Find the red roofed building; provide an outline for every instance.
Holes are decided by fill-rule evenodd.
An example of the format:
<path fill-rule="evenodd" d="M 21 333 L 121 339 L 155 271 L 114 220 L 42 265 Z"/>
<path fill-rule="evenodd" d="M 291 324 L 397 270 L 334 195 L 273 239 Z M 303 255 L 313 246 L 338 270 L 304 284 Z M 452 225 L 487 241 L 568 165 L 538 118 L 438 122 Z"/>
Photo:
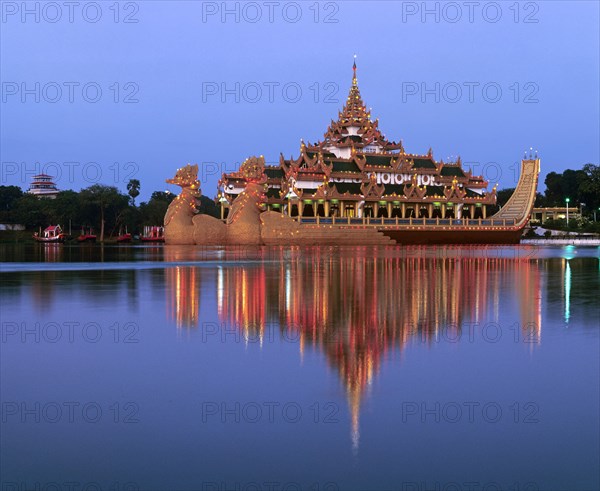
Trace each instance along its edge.
<path fill-rule="evenodd" d="M 36 196 L 39 198 L 46 198 L 55 199 L 59 191 L 53 181 L 53 177 L 46 174 L 37 174 L 39 175 L 33 176 L 33 180 L 27 192 Z"/>

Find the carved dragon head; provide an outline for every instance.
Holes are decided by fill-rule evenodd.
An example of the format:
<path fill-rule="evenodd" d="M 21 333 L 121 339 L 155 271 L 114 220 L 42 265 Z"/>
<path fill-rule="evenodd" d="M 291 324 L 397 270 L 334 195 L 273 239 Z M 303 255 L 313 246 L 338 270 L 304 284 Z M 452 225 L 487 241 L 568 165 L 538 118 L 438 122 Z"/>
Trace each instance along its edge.
<path fill-rule="evenodd" d="M 191 165 L 189 164 L 184 167 L 180 168 L 173 179 L 167 179 L 166 182 L 170 184 L 174 184 L 179 186 L 184 189 L 188 189 L 192 190 L 196 193 L 200 194 L 200 184 L 197 177 L 198 171 L 198 164 Z"/>
<path fill-rule="evenodd" d="M 239 171 L 229 174 L 233 177 L 244 179 L 248 183 L 266 184 L 267 178 L 264 172 L 265 168 L 265 161 L 263 156 L 258 157 L 251 157 L 245 160 L 240 167 Z"/>

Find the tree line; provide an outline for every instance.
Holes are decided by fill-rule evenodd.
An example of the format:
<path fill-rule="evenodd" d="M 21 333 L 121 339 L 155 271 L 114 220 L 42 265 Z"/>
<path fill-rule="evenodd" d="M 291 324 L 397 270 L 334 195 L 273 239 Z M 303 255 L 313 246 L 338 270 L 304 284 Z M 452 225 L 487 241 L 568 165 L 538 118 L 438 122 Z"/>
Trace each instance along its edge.
<path fill-rule="evenodd" d="M 149 200 L 136 205 L 135 199 L 140 193 L 140 181 L 133 178 L 127 185 L 128 194 L 124 194 L 117 187 L 95 184 L 78 192 L 72 190 L 60 191 L 55 199 L 44 199 L 25 192 L 19 186 L 0 186 L 0 223 L 11 224 L 22 224 L 29 230 L 42 229 L 51 224 L 60 224 L 67 232 L 70 224 L 73 235 L 77 235 L 81 229 L 92 229 L 98 234 L 100 239 L 115 237 L 125 230 L 133 234 L 141 233 L 145 225 L 162 225 L 167 208 L 177 194 L 160 191 L 153 192 Z M 198 211 L 220 218 L 220 212 L 213 200 L 202 195 L 198 202 Z"/>

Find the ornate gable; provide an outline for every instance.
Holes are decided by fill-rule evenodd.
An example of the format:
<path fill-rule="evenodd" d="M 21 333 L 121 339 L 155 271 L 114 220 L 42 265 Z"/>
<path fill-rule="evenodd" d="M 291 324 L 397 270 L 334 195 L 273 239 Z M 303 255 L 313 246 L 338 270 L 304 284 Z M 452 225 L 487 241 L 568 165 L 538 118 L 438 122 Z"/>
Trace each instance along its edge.
<path fill-rule="evenodd" d="M 378 198 L 382 198 L 385 188 L 384 184 L 377 184 L 376 174 L 372 173 L 370 175 L 369 181 L 362 184 L 361 187 L 361 191 L 365 198 L 371 197 Z"/>

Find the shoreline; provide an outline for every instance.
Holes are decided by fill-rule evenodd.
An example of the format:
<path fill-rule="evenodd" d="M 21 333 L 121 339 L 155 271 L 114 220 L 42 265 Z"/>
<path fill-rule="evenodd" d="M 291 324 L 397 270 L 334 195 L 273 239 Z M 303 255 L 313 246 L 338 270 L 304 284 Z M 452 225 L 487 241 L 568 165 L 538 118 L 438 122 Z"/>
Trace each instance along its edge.
<path fill-rule="evenodd" d="M 521 239 L 520 244 L 525 245 L 573 245 L 596 246 L 600 246 L 600 237 L 588 238 L 575 237 L 571 238 L 562 238 L 550 239 L 552 238 L 543 238 L 537 239 L 525 238 Z"/>

